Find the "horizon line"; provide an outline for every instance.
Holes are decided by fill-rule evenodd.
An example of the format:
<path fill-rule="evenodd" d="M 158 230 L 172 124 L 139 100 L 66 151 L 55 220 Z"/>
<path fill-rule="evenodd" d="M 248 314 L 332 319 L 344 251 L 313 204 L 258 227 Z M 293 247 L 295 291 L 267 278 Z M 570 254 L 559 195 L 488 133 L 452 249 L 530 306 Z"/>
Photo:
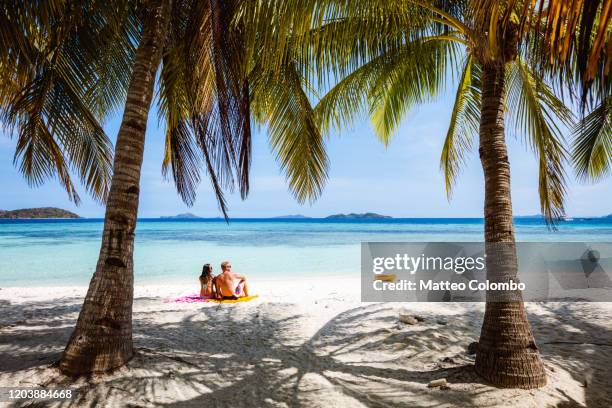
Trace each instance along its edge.
<path fill-rule="evenodd" d="M 309 216 L 297 217 L 275 216 L 241 216 L 237 217 L 228 217 L 229 220 L 259 219 L 272 220 L 323 220 L 327 219 L 336 220 L 350 220 L 348 221 L 372 220 L 376 221 L 385 220 L 420 219 L 465 219 L 484 220 L 484 217 L 464 216 L 453 216 L 449 217 L 439 216 L 430 217 L 424 216 L 392 216 L 365 218 L 339 218 L 328 216 Z M 137 217 L 137 220 L 180 220 L 184 221 L 197 220 L 225 220 L 223 216 L 209 217 L 199 217 L 201 216 L 189 217 L 161 216 L 147 216 L 145 217 Z M 77 218 L 60 218 L 56 217 L 40 218 L 0 218 L 0 220 L 104 220 L 103 216 L 90 217 L 86 216 L 80 216 Z M 612 218 L 612 214 L 604 215 L 590 215 L 586 216 L 580 215 L 568 216 L 558 220 L 562 221 L 576 218 L 583 219 Z M 544 219 L 543 215 L 514 215 L 513 218 L 534 219 Z"/>

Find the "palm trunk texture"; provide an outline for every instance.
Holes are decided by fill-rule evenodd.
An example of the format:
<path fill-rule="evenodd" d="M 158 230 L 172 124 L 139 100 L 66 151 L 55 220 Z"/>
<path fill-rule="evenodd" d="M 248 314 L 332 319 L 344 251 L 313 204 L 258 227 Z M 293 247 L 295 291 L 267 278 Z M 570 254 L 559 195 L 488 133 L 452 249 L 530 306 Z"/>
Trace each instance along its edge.
<path fill-rule="evenodd" d="M 59 364 L 61 370 L 66 374 L 75 375 L 109 371 L 127 363 L 133 355 L 132 329 L 133 277 L 133 247 L 139 200 L 139 186 L 147 121 L 153 93 L 156 72 L 160 62 L 167 27 L 169 0 L 154 0 L 149 6 L 143 24 L 142 38 L 137 50 L 122 121 L 115 146 L 114 171 L 106 209 L 101 247 L 98 262 L 74 331 L 71 336 Z"/>
<path fill-rule="evenodd" d="M 485 202 L 484 207 L 485 229 L 485 242 L 487 249 L 487 278 L 493 280 L 503 280 L 516 279 L 518 268 L 516 254 L 512 210 L 510 180 L 510 169 L 504 132 L 504 99 L 505 89 L 503 64 L 492 63 L 483 67 L 483 86 L 479 152 L 485 180 Z M 546 385 L 546 378 L 543 365 L 529 324 L 520 293 L 514 294 L 513 301 L 487 301 L 475 364 L 476 372 L 494 385 L 502 387 L 531 389 Z"/>

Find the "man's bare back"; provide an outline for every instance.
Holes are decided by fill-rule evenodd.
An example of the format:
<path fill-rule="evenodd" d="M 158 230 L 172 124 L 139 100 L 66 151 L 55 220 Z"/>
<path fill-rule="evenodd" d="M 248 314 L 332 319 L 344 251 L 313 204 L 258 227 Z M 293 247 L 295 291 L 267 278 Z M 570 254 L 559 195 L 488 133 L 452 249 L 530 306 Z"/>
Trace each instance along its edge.
<path fill-rule="evenodd" d="M 245 277 L 231 271 L 231 263 L 227 262 L 223 262 L 221 265 L 222 273 L 215 277 L 215 284 L 217 291 L 218 297 L 222 297 L 235 298 L 245 296 L 249 296 L 247 282 Z"/>

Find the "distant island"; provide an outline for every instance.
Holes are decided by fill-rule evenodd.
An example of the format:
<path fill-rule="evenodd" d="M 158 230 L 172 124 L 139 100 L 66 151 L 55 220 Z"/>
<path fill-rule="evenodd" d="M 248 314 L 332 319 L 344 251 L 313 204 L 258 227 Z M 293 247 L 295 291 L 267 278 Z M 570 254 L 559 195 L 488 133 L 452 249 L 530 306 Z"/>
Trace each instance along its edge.
<path fill-rule="evenodd" d="M 63 209 L 52 207 L 42 207 L 40 208 L 33 208 L 13 210 L 0 210 L 0 218 L 5 219 L 43 219 L 47 218 L 68 219 L 82 218 L 79 215 Z"/>
<path fill-rule="evenodd" d="M 339 214 L 331 215 L 324 218 L 329 219 L 389 219 L 393 217 L 369 212 L 368 213 L 356 214 L 357 213 L 343 214 Z"/>
<path fill-rule="evenodd" d="M 287 215 L 272 217 L 275 219 L 307 219 L 312 218 L 300 214 L 296 214 L 294 215 Z"/>
<path fill-rule="evenodd" d="M 191 219 L 202 218 L 192 213 L 181 213 L 183 214 L 179 214 L 172 216 L 162 216 L 159 218 L 164 219 Z"/>

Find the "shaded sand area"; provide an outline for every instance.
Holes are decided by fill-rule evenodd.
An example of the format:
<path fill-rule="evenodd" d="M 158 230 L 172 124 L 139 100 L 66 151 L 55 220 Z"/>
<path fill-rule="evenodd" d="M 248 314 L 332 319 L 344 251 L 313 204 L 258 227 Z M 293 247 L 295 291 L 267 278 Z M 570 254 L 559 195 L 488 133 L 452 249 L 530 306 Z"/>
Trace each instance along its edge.
<path fill-rule="evenodd" d="M 382 304 L 359 303 L 359 280 L 335 279 L 329 281 L 297 280 L 251 282 L 252 290 L 261 296 L 252 302 L 228 305 L 164 303 L 165 298 L 195 293 L 197 286 L 138 286 L 134 306 L 134 341 L 137 353 L 129 365 L 110 374 L 79 379 L 73 384 L 52 366 L 59 357 L 75 322 L 86 288 L 3 288 L 0 292 L 0 386 L 39 387 L 73 387 L 76 397 L 71 401 L 57 401 L 31 406 L 230 407 L 452 407 L 467 406 L 490 407 L 608 407 L 612 405 L 612 303 L 566 303 L 528 304 L 528 311 L 546 366 L 550 382 L 545 388 L 530 391 L 497 389 L 482 382 L 473 372 L 473 356 L 466 352 L 468 344 L 477 340 L 484 307 L 480 304 L 432 304 L 428 303 Z M 424 320 L 414 324 L 402 324 L 397 317 L 402 308 Z M 441 378 L 447 379 L 448 387 L 428 388 L 429 382 Z"/>

